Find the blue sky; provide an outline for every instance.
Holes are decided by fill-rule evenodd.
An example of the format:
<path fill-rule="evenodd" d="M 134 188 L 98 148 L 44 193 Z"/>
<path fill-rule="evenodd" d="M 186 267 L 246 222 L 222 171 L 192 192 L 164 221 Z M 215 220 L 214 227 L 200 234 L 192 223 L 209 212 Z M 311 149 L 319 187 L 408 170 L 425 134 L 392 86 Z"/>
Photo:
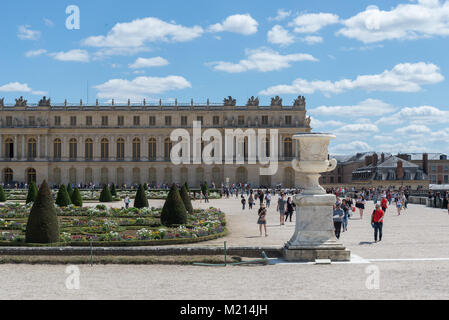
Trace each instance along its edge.
<path fill-rule="evenodd" d="M 231 95 L 244 105 L 250 96 L 258 96 L 263 104 L 268 104 L 272 96 L 281 95 L 285 104 L 290 104 L 299 95 L 305 95 L 314 131 L 334 132 L 338 138 L 330 145 L 331 152 L 342 154 L 373 150 L 389 152 L 449 152 L 449 111 L 447 99 L 449 63 L 447 56 L 449 49 L 449 2 L 440 0 L 360 1 L 193 1 L 57 1 L 5 0 L 0 3 L 3 14 L 0 21 L 3 48 L 1 52 L 0 95 L 8 104 L 21 95 L 35 103 L 44 95 L 50 96 L 54 102 L 87 100 L 87 87 L 91 103 L 97 98 L 101 101 L 120 100 L 157 100 L 202 101 L 221 102 L 225 96 Z M 80 30 L 66 29 L 66 7 L 74 4 L 80 9 Z"/>

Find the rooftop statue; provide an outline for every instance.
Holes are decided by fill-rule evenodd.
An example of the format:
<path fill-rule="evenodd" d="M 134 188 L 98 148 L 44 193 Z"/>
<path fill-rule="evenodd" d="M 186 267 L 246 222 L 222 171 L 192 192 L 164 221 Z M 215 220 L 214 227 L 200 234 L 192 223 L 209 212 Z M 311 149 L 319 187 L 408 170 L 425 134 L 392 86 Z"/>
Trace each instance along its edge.
<path fill-rule="evenodd" d="M 3 107 L 4 105 L 4 98 L 1 98 L 0 101 L 0 106 Z"/>
<path fill-rule="evenodd" d="M 230 96 L 227 97 L 229 98 L 225 98 L 224 101 L 224 106 L 236 106 L 236 99 L 234 99 Z"/>
<path fill-rule="evenodd" d="M 275 96 L 277 97 L 271 99 L 271 106 L 282 106 L 282 100 L 279 96 Z"/>
<path fill-rule="evenodd" d="M 303 96 L 298 96 L 298 98 L 294 100 L 294 106 L 296 107 L 301 106 L 305 106 L 305 97 Z"/>
<path fill-rule="evenodd" d="M 16 103 L 15 106 L 22 107 L 27 105 L 27 100 L 24 100 L 22 96 L 18 99 L 15 99 Z"/>
<path fill-rule="evenodd" d="M 38 105 L 40 106 L 44 106 L 49 107 L 51 104 L 51 100 L 50 98 L 48 99 L 47 100 L 45 95 L 43 98 L 43 99 L 40 100 Z"/>
<path fill-rule="evenodd" d="M 247 104 L 247 106 L 259 106 L 259 99 L 258 97 L 256 98 L 255 99 L 253 95 L 248 101 Z"/>
<path fill-rule="evenodd" d="M 306 118 L 305 121 L 305 126 L 308 128 L 310 128 L 311 118 L 310 116 Z"/>

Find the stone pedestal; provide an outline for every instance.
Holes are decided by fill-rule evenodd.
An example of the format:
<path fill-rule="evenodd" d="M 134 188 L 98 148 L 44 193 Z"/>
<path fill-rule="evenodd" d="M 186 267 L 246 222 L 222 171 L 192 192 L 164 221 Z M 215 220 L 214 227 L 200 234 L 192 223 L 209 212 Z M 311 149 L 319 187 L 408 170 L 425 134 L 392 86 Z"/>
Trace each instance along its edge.
<path fill-rule="evenodd" d="M 326 194 L 325 190 L 320 186 L 318 181 L 321 172 L 330 171 L 336 168 L 336 163 L 335 159 L 328 160 L 328 145 L 330 140 L 336 137 L 329 134 L 304 133 L 306 134 L 297 134 L 293 138 L 299 140 L 300 152 L 300 160 L 294 159 L 291 166 L 298 172 L 302 189 L 302 193 L 294 198 L 296 206 L 296 225 L 295 232 L 291 239 L 285 244 L 284 251 L 284 258 L 288 261 L 302 261 L 307 262 L 314 261 L 318 259 L 328 259 L 332 261 L 350 261 L 350 252 L 339 242 L 335 238 L 333 222 L 333 206 L 336 200 L 335 195 L 330 194 Z"/>

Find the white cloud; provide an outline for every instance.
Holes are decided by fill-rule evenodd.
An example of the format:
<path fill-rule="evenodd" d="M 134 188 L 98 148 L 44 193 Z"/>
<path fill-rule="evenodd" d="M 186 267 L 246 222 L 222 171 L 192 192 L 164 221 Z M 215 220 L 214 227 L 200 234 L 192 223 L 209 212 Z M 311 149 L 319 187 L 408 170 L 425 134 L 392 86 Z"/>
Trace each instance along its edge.
<path fill-rule="evenodd" d="M 366 117 L 376 117 L 394 112 L 397 108 L 389 104 L 377 99 L 367 99 L 355 105 L 341 106 L 320 106 L 313 109 L 309 109 L 309 113 L 313 115 L 327 116 L 351 118 Z"/>
<path fill-rule="evenodd" d="M 134 63 L 129 65 L 130 68 L 135 69 L 145 68 L 150 67 L 154 67 L 165 66 L 169 64 L 169 62 L 165 59 L 161 57 L 147 58 L 143 58 L 139 57 Z"/>
<path fill-rule="evenodd" d="M 421 89 L 421 85 L 425 85 L 438 83 L 444 80 L 443 76 L 440 72 L 439 67 L 430 63 L 418 62 L 420 63 L 404 63 L 394 66 L 392 70 L 386 70 L 379 74 L 358 76 L 355 80 L 345 79 L 333 82 L 329 80 L 323 81 L 319 80 L 309 81 L 299 78 L 293 81 L 292 85 L 279 85 L 270 87 L 260 92 L 261 95 L 285 94 L 311 94 L 318 90 L 327 95 L 341 93 L 350 90 L 359 89 L 367 91 L 419 92 Z"/>
<path fill-rule="evenodd" d="M 445 36 L 449 35 L 449 1 L 441 2 L 437 0 L 418 0 L 417 3 L 401 4 L 389 11 L 380 10 L 377 6 L 369 6 L 365 10 L 346 20 L 342 21 L 344 27 L 336 33 L 367 43 L 377 42 L 387 40 L 397 40 L 414 39 L 433 36 Z"/>
<path fill-rule="evenodd" d="M 49 27 L 53 27 L 54 26 L 54 22 L 51 20 L 47 18 L 42 19 L 44 20 L 45 25 Z"/>
<path fill-rule="evenodd" d="M 326 121 L 321 121 L 314 117 L 311 117 L 311 127 L 314 129 L 325 128 L 332 127 L 336 127 L 343 126 L 344 124 L 343 122 L 339 121 L 332 120 Z"/>
<path fill-rule="evenodd" d="M 142 47 L 147 42 L 155 42 L 159 41 L 166 42 L 183 42 L 190 41 L 202 35 L 203 29 L 199 26 L 187 27 L 170 22 L 169 23 L 154 17 L 147 17 L 149 18 L 138 19 L 125 23 L 117 23 L 106 36 L 91 36 L 81 42 L 85 45 L 95 47 L 107 47 L 111 48 Z"/>
<path fill-rule="evenodd" d="M 275 25 L 267 34 L 268 42 L 275 44 L 278 44 L 282 46 L 286 46 L 289 45 L 294 42 L 294 36 L 290 34 L 288 30 L 284 29 L 283 27 L 279 25 Z"/>
<path fill-rule="evenodd" d="M 433 132 L 427 126 L 423 125 L 411 125 L 404 127 L 394 130 L 394 133 L 404 135 L 406 136 L 411 135 L 418 135 L 427 134 Z"/>
<path fill-rule="evenodd" d="M 144 47 L 128 48 L 124 47 L 120 47 L 118 48 L 102 48 L 97 51 L 93 54 L 94 60 L 100 60 L 110 56 L 130 56 L 135 55 L 139 53 L 145 52 L 149 52 L 152 50 L 149 48 Z"/>
<path fill-rule="evenodd" d="M 384 117 L 377 121 L 376 124 L 381 124 L 392 125 L 401 124 L 407 121 L 414 124 L 425 124 L 446 123 L 449 118 L 449 111 L 439 109 L 433 106 L 419 106 L 417 107 L 406 107 L 402 109 L 398 112 L 388 117 Z"/>
<path fill-rule="evenodd" d="M 97 97 L 104 99 L 120 99 L 124 100 L 129 99 L 142 99 L 152 94 L 160 94 L 168 91 L 189 88 L 192 86 L 184 77 L 178 76 L 156 77 L 145 77 L 138 77 L 132 80 L 120 79 L 112 79 L 102 84 L 95 86 L 98 90 Z"/>
<path fill-rule="evenodd" d="M 18 27 L 18 31 L 17 35 L 20 40 L 37 40 L 40 38 L 41 34 L 41 32 L 36 30 L 31 30 L 29 25 L 22 25 Z"/>
<path fill-rule="evenodd" d="M 55 59 L 61 61 L 85 62 L 88 62 L 90 58 L 88 52 L 85 50 L 75 49 L 67 52 L 63 52 L 51 53 L 49 54 Z"/>
<path fill-rule="evenodd" d="M 255 50 L 246 50 L 247 59 L 241 60 L 237 63 L 225 62 L 222 61 L 209 63 L 209 65 L 213 65 L 213 69 L 217 71 L 222 71 L 230 73 L 234 73 L 245 72 L 251 70 L 256 70 L 262 72 L 280 70 L 291 66 L 290 62 L 305 61 L 319 61 L 311 55 L 300 53 L 296 54 L 282 55 L 268 48 L 260 48 Z"/>
<path fill-rule="evenodd" d="M 214 32 L 221 32 L 225 31 L 237 33 L 245 35 L 250 35 L 256 33 L 258 29 L 258 22 L 252 18 L 250 14 L 238 14 L 227 17 L 222 23 L 219 23 L 209 26 L 209 31 Z"/>
<path fill-rule="evenodd" d="M 379 128 L 374 124 L 348 124 L 341 127 L 334 132 L 339 133 L 355 133 L 359 134 L 366 133 L 375 133 L 379 131 Z"/>
<path fill-rule="evenodd" d="M 268 20 L 271 21 L 281 21 L 290 16 L 291 15 L 291 11 L 286 11 L 283 9 L 278 9 L 277 12 L 277 16 L 275 17 L 269 17 Z"/>
<path fill-rule="evenodd" d="M 35 91 L 30 88 L 26 83 L 15 82 L 11 82 L 4 85 L 0 86 L 0 92 L 21 92 L 30 93 L 36 95 L 46 94 L 46 92 L 42 91 Z"/>
<path fill-rule="evenodd" d="M 301 40 L 306 43 L 310 45 L 317 44 L 317 43 L 321 43 L 323 42 L 323 38 L 319 36 L 307 36 L 301 39 Z"/>
<path fill-rule="evenodd" d="M 37 50 L 32 50 L 25 53 L 25 56 L 28 57 L 32 57 L 39 56 L 43 54 L 46 54 L 47 52 L 48 51 L 44 49 L 41 49 Z"/>
<path fill-rule="evenodd" d="M 289 23 L 289 26 L 294 27 L 294 31 L 298 33 L 313 33 L 317 32 L 324 27 L 328 25 L 335 24 L 339 22 L 339 18 L 337 15 L 328 13 L 315 13 L 311 14 L 303 14 L 296 17 L 293 21 Z"/>
<path fill-rule="evenodd" d="M 342 153 L 362 152 L 371 150 L 371 148 L 366 142 L 360 141 L 351 141 L 353 142 L 339 144 L 334 146 L 330 145 L 330 149 L 333 153 L 344 152 Z"/>

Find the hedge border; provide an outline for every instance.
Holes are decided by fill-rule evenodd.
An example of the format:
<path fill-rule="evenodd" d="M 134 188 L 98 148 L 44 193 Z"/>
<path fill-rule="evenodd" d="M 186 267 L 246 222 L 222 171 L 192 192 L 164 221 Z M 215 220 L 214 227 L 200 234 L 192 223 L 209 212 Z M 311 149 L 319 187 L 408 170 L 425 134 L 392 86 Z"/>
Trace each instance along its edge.
<path fill-rule="evenodd" d="M 168 239 L 162 240 L 137 240 L 129 241 L 125 240 L 115 241 L 98 241 L 92 242 L 92 247 L 125 247 L 152 246 L 158 246 L 171 245 L 186 244 L 195 243 L 218 239 L 227 235 L 229 231 L 226 227 L 223 232 L 201 237 L 193 238 Z M 20 243 L 13 242 L 7 241 L 0 241 L 0 247 L 71 247 L 90 247 L 90 242 L 61 242 L 50 244 L 42 244 Z"/>

